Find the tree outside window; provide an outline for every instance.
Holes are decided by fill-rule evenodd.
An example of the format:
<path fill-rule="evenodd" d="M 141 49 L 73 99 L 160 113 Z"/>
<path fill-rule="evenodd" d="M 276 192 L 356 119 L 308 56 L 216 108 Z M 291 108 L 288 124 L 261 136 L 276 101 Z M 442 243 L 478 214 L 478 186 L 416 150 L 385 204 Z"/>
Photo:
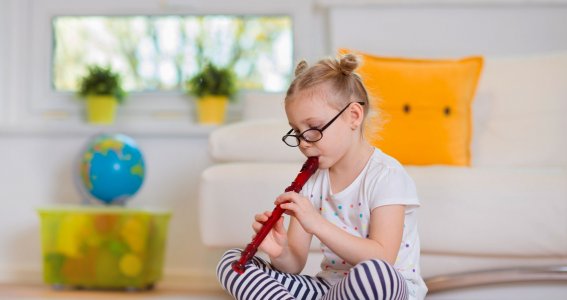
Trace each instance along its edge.
<path fill-rule="evenodd" d="M 204 16 L 63 16 L 53 18 L 54 44 L 52 63 L 52 85 L 54 90 L 73 92 L 77 90 L 78 81 L 87 72 L 87 66 L 95 64 L 111 67 L 122 74 L 125 89 L 129 92 L 156 92 L 179 91 L 184 87 L 183 82 L 197 72 L 203 64 L 209 61 L 217 65 L 232 67 L 238 77 L 239 88 L 272 92 L 283 92 L 290 81 L 292 65 L 292 22 L 290 16 L 238 16 L 208 15 Z"/>

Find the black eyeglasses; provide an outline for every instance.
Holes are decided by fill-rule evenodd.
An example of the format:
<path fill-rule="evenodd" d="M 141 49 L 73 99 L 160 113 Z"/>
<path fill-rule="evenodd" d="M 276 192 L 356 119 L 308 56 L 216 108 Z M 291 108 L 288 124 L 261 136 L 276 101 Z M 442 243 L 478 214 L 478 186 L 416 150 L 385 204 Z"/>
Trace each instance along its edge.
<path fill-rule="evenodd" d="M 300 139 L 303 139 L 304 141 L 312 143 L 321 140 L 323 136 L 323 131 L 331 125 L 350 105 L 355 102 L 350 102 L 334 117 L 327 123 L 323 127 L 319 128 L 311 128 L 306 130 L 299 134 L 290 134 L 293 132 L 293 128 L 289 131 L 282 137 L 282 141 L 287 145 L 291 147 L 297 147 L 300 143 Z M 365 102 L 356 102 L 361 105 L 365 105 Z"/>

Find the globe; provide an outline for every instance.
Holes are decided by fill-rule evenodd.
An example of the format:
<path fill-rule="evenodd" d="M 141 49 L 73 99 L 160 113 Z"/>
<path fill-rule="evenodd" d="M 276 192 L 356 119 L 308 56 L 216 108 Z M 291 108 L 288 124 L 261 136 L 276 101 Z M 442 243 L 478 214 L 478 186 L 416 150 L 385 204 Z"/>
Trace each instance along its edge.
<path fill-rule="evenodd" d="M 89 195 L 105 204 L 111 204 L 124 203 L 138 191 L 142 185 L 145 175 L 145 168 L 143 156 L 134 139 L 124 134 L 99 134 L 90 140 L 80 156 L 80 176 L 79 180 L 83 190 L 87 192 Z"/>

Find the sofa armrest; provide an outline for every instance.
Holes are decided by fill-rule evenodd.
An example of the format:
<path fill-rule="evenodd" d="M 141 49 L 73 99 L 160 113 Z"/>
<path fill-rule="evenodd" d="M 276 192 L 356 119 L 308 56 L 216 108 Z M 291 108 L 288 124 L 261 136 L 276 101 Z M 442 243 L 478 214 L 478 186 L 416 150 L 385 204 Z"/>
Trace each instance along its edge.
<path fill-rule="evenodd" d="M 297 174 L 301 167 L 301 163 L 229 163 L 216 165 L 208 168 L 202 173 L 199 188 L 199 219 L 201 238 L 206 247 L 221 248 L 245 247 L 251 240 L 253 232 L 251 227 L 255 213 L 273 210 L 275 207 L 273 203 L 276 197 L 281 194 Z M 312 242 L 311 250 L 320 250 L 319 242 L 315 237 Z M 290 217 L 285 216 L 286 226 Z"/>

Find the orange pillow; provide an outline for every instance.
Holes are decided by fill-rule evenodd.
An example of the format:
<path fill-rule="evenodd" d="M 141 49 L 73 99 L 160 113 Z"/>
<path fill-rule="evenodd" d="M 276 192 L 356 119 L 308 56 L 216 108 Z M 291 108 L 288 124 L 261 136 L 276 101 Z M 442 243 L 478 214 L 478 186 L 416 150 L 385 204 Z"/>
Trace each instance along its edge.
<path fill-rule="evenodd" d="M 472 126 L 471 113 L 471 106 L 483 65 L 483 58 L 479 56 L 463 58 L 458 60 L 438 59 L 416 59 L 381 57 L 341 48 L 340 53 L 352 52 L 362 57 L 362 64 L 358 70 L 371 96 L 371 107 L 380 111 L 380 120 L 367 120 L 367 137 L 372 144 L 407 165 L 430 165 L 437 164 L 461 166 L 469 166 L 471 161 L 470 148 Z M 381 130 L 373 135 L 375 129 Z"/>

